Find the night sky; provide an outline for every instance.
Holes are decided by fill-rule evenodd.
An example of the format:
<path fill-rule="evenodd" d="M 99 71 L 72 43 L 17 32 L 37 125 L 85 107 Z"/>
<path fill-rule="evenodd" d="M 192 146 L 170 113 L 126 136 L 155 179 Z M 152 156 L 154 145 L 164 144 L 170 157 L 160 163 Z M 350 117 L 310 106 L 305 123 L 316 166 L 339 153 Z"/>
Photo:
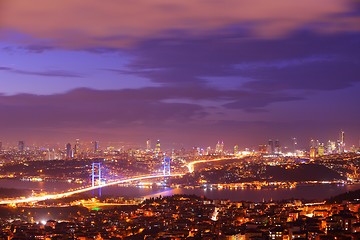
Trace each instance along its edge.
<path fill-rule="evenodd" d="M 78 137 L 84 142 L 98 139 L 104 146 L 108 142 L 121 142 L 125 144 L 143 146 L 148 138 L 154 142 L 160 138 L 163 147 L 214 146 L 218 140 L 223 140 L 227 149 L 239 143 L 240 149 L 266 143 L 268 139 L 279 139 L 282 145 L 289 145 L 293 137 L 297 138 L 300 146 L 307 147 L 310 139 L 317 139 L 321 142 L 338 139 L 340 129 L 345 131 L 347 148 L 360 142 L 360 2 L 343 0 L 304 0 L 300 1 L 278 0 L 228 0 L 224 1 L 206 0 L 109 0 L 105 1 L 93 0 L 52 1 L 46 0 L 0 0 L 0 141 L 15 145 L 18 140 L 24 140 L 27 144 L 60 143 L 72 142 Z"/>

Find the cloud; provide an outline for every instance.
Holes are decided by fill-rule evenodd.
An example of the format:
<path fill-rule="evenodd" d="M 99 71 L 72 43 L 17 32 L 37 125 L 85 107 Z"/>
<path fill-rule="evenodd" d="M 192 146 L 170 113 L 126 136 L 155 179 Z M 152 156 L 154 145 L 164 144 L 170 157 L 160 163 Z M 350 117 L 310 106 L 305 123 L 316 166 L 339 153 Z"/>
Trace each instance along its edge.
<path fill-rule="evenodd" d="M 10 96 L 0 96 L 0 111 L 7 112 L 6 116 L 3 116 L 0 121 L 2 127 L 13 127 L 23 124 L 28 126 L 45 127 L 90 127 L 105 127 L 140 125 L 147 124 L 151 125 L 156 124 L 160 119 L 162 122 L 173 121 L 189 121 L 203 114 L 202 107 L 195 104 L 175 103 L 169 103 L 161 102 L 162 98 L 155 95 L 149 89 L 136 90 L 102 91 L 86 89 L 77 89 L 64 94 L 50 95 L 40 95 L 22 94 Z"/>
<path fill-rule="evenodd" d="M 299 29 L 310 29 L 316 32 L 328 32 L 359 31 L 359 15 L 353 14 L 354 8 L 354 2 L 350 0 L 339 1 L 335 0 L 301 1 L 295 1 L 279 0 L 270 2 L 266 0 L 229 0 L 225 2 L 195 0 L 191 1 L 141 0 L 133 1 L 125 0 L 121 1 L 110 0 L 105 3 L 96 0 L 80 1 L 58 1 L 36 0 L 29 2 L 18 0 L 2 0 L 0 27 L 7 32 L 11 31 L 26 34 L 29 38 L 17 38 L 5 33 L 5 38 L 32 45 L 34 39 L 42 39 L 44 46 L 58 46 L 77 49 L 92 48 L 121 48 L 133 45 L 146 39 L 159 37 L 166 38 L 189 36 L 203 36 L 225 28 L 231 31 L 244 30 L 247 36 L 273 38 L 281 37 Z"/>
<path fill-rule="evenodd" d="M 134 60 L 128 66 L 127 74 L 136 74 L 162 84 L 176 86 L 185 86 L 195 88 L 203 88 L 215 82 L 217 88 L 222 88 L 222 80 L 230 79 L 234 91 L 251 92 L 255 94 L 263 93 L 264 95 L 276 92 L 297 98 L 293 91 L 324 90 L 333 90 L 347 88 L 360 81 L 360 63 L 358 59 L 360 52 L 358 46 L 360 37 L 360 33 L 321 35 L 304 31 L 282 39 L 264 39 L 250 40 L 239 38 L 234 34 L 232 38 L 223 38 L 216 36 L 210 37 L 209 39 L 159 40 L 154 41 L 150 40 L 133 49 Z M 211 81 L 214 77 L 217 81 Z"/>
<path fill-rule="evenodd" d="M 44 77 L 54 77 L 73 78 L 78 78 L 83 77 L 80 75 L 72 72 L 61 70 L 57 70 L 37 71 L 33 71 L 17 69 L 12 68 L 8 67 L 1 67 L 0 65 L 0 71 L 7 71 L 13 73 L 27 75 L 32 75 Z"/>
<path fill-rule="evenodd" d="M 196 89 L 190 90 L 185 88 L 181 89 L 168 87 L 153 87 L 149 88 L 116 90 L 104 90 L 78 89 L 63 94 L 49 95 L 41 95 L 21 94 L 9 96 L 0 96 L 0 111 L 8 113 L 0 119 L 0 125 L 3 127 L 13 127 L 22 122 L 27 125 L 41 127 L 96 127 L 143 126 L 151 127 L 160 123 L 165 126 L 168 123 L 186 124 L 194 122 L 200 122 L 206 119 L 213 110 L 211 105 L 203 104 L 200 100 L 207 100 L 215 102 L 224 100 L 231 103 L 226 106 L 230 108 L 251 109 L 257 109 L 267 105 L 272 102 L 298 100 L 292 98 L 268 96 L 236 91 L 224 91 L 212 89 L 208 91 L 204 91 L 204 89 Z M 189 101 L 187 102 L 176 101 L 181 98 Z"/>

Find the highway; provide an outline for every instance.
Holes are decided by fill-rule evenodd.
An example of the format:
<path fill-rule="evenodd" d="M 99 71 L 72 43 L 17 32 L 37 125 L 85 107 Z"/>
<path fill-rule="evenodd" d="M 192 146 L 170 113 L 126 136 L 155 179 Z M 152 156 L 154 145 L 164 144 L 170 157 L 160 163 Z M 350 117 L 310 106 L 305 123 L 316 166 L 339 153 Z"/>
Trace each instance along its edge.
<path fill-rule="evenodd" d="M 57 199 L 67 197 L 72 195 L 89 191 L 104 187 L 135 181 L 158 178 L 167 177 L 173 177 L 182 176 L 185 174 L 171 174 L 169 175 L 154 175 L 138 176 L 131 178 L 127 179 L 123 179 L 118 181 L 111 182 L 100 185 L 99 185 L 92 187 L 92 186 L 76 190 L 70 191 L 69 192 L 52 194 L 41 196 L 37 196 L 25 198 L 10 199 L 0 200 L 0 205 L 9 204 L 26 203 L 42 201 L 52 199 Z"/>

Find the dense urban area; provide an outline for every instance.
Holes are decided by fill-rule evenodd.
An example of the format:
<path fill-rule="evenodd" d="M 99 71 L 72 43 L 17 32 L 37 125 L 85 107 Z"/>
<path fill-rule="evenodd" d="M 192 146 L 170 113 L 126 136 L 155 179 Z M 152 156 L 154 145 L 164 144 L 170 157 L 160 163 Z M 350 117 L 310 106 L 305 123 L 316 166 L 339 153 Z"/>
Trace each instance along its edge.
<path fill-rule="evenodd" d="M 145 187 L 159 189 L 163 188 L 222 189 L 251 189 L 260 191 L 266 189 L 293 189 L 301 185 L 341 184 L 346 185 L 359 184 L 360 157 L 358 148 L 345 149 L 344 132 L 340 132 L 340 140 L 326 144 L 311 141 L 309 149 L 299 150 L 295 138 L 292 151 L 284 152 L 279 142 L 270 140 L 256 149 L 234 147 L 225 150 L 224 143 L 219 141 L 214 148 L 195 147 L 189 150 L 181 149 L 162 150 L 159 139 L 153 149 L 149 139 L 145 148 L 129 149 L 112 147 L 100 148 L 97 140 L 86 146 L 77 139 L 73 145 L 69 143 L 61 149 L 27 146 L 20 140 L 17 147 L 2 147 L 0 157 L 0 177 L 4 180 L 16 180 L 20 182 L 49 182 L 73 184 L 77 187 L 61 191 L 54 189 L 27 189 L 11 186 L 0 188 L 1 207 L 0 212 L 1 239 L 358 239 L 360 230 L 360 191 L 350 192 L 328 199 L 285 199 L 281 201 L 264 200 L 259 202 L 243 201 L 230 201 L 225 194 L 221 199 L 209 199 L 204 196 L 190 195 L 155 196 L 130 198 L 124 192 L 122 196 L 102 196 L 98 190 L 114 183 L 123 186 Z M 122 179 L 130 181 L 116 182 Z"/>

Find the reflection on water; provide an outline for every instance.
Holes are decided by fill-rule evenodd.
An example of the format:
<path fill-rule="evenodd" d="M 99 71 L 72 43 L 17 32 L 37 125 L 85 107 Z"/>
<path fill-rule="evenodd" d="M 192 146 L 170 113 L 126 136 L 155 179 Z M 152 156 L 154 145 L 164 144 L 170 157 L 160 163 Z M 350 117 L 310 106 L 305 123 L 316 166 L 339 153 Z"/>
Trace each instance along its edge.
<path fill-rule="evenodd" d="M 360 185 L 347 185 L 324 184 L 320 185 L 306 185 L 298 186 L 293 189 L 263 189 L 259 190 L 253 189 L 207 189 L 197 188 L 193 189 L 175 188 L 143 188 L 132 186 L 110 186 L 102 189 L 102 196 L 120 196 L 132 198 L 137 197 L 146 197 L 146 198 L 162 196 L 169 196 L 175 194 L 193 194 L 206 197 L 212 199 L 228 199 L 232 201 L 252 201 L 256 202 L 263 201 L 289 199 L 293 198 L 297 199 L 316 200 L 322 200 L 338 194 L 353 190 L 360 189 Z M 78 184 L 63 182 L 30 182 L 11 179 L 0 179 L 0 188 L 30 189 L 31 190 L 39 191 L 43 190 L 49 192 L 64 192 L 71 188 L 76 188 L 82 186 Z"/>
<path fill-rule="evenodd" d="M 346 185 L 342 186 L 327 184 L 322 185 L 309 185 L 299 186 L 293 189 L 263 189 L 259 190 L 253 189 L 207 189 L 197 188 L 193 189 L 175 188 L 145 188 L 117 186 L 118 187 L 113 186 L 102 189 L 103 195 L 131 197 L 144 197 L 148 198 L 151 197 L 168 196 L 176 194 L 193 194 L 206 197 L 212 199 L 228 199 L 232 201 L 254 201 L 254 202 L 274 200 L 291 199 L 320 200 L 325 199 L 338 194 L 353 190 L 360 189 L 360 185 Z"/>

